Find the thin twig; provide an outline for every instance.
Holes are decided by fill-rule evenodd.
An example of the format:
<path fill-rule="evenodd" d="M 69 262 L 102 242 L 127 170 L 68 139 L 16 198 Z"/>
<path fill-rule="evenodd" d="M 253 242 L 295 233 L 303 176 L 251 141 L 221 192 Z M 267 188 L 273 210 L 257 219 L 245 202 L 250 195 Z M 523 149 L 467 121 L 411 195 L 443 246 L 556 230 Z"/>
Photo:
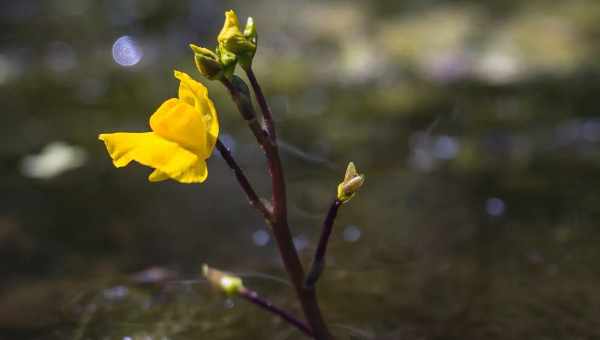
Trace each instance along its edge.
<path fill-rule="evenodd" d="M 244 287 L 239 291 L 239 295 L 254 304 L 278 316 L 297 328 L 302 332 L 309 337 L 313 338 L 313 333 L 309 326 L 304 322 L 300 320 L 288 312 L 276 306 L 269 301 L 259 296 L 256 292 Z"/>
<path fill-rule="evenodd" d="M 314 287 L 320 276 L 325 266 L 326 257 L 325 256 L 329 239 L 333 229 L 333 225 L 336 217 L 338 209 L 342 203 L 336 198 L 331 205 L 322 227 L 321 235 L 319 241 L 312 264 L 311 268 L 307 276 L 305 284 L 308 287 Z"/>
<path fill-rule="evenodd" d="M 227 164 L 233 171 L 240 185 L 247 196 L 251 205 L 257 209 L 263 216 L 268 223 L 271 224 L 273 218 L 273 214 L 263 203 L 255 191 L 245 175 L 243 171 L 236 162 L 229 150 L 221 141 L 222 140 L 217 139 L 216 146 L 223 158 Z"/>
<path fill-rule="evenodd" d="M 261 109 L 264 118 L 267 131 L 272 140 L 275 141 L 276 139 L 276 132 L 274 124 L 273 116 L 270 108 L 267 102 L 261 87 L 260 86 L 254 73 L 251 66 L 244 69 L 253 89 L 255 97 Z"/>

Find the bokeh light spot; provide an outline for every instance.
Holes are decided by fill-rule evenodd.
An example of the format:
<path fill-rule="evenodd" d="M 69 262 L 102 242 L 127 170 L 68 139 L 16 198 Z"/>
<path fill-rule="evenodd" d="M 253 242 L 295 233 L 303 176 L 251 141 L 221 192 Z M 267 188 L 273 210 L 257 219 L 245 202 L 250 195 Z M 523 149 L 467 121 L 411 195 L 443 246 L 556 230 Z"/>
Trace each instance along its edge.
<path fill-rule="evenodd" d="M 252 234 L 252 238 L 253 242 L 256 246 L 264 246 L 268 244 L 270 240 L 270 235 L 265 230 L 261 229 L 259 229 Z"/>
<path fill-rule="evenodd" d="M 139 44 L 132 37 L 128 36 L 122 36 L 115 41 L 112 48 L 112 53 L 114 61 L 118 64 L 126 67 L 135 65 L 140 62 L 143 56 L 143 52 Z"/>
<path fill-rule="evenodd" d="M 485 205 L 485 209 L 488 214 L 492 216 L 500 216 L 504 214 L 506 207 L 505 203 L 502 199 L 494 197 L 487 199 Z"/>
<path fill-rule="evenodd" d="M 355 242 L 359 240 L 361 238 L 362 234 L 361 229 L 354 225 L 349 225 L 347 226 L 346 226 L 343 232 L 343 239 L 348 242 Z"/>

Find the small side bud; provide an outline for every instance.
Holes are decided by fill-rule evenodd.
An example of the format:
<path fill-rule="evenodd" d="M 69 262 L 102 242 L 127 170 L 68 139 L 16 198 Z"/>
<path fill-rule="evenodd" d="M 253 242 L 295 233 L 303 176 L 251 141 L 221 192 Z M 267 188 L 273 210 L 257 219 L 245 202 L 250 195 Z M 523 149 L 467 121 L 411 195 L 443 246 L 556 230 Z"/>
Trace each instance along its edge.
<path fill-rule="evenodd" d="M 255 25 L 252 17 L 248 17 L 247 20 L 245 28 L 243 33 L 244 35 L 248 40 L 256 45 L 257 43 L 257 34 L 256 27 Z"/>
<path fill-rule="evenodd" d="M 209 49 L 190 44 L 190 47 L 194 53 L 194 60 L 197 68 L 200 73 L 207 78 L 212 80 L 215 79 L 220 79 L 223 75 L 224 71 L 220 61 L 218 55 Z"/>
<path fill-rule="evenodd" d="M 244 288 L 242 280 L 238 277 L 218 270 L 210 267 L 208 265 L 204 264 L 202 269 L 203 275 L 212 285 L 218 288 L 223 291 L 226 295 L 231 296 L 239 294 Z"/>
<path fill-rule="evenodd" d="M 365 178 L 364 174 L 358 174 L 355 166 L 353 162 L 350 162 L 347 167 L 344 179 L 338 186 L 337 191 L 337 198 L 340 202 L 345 203 L 352 199 L 361 186 L 364 184 Z"/>

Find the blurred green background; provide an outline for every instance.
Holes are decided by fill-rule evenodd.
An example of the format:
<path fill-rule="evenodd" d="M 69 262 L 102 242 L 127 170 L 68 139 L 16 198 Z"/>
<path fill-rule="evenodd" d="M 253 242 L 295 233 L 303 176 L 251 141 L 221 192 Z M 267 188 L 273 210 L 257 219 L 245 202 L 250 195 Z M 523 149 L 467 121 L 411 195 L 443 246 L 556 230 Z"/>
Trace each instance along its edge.
<path fill-rule="evenodd" d="M 249 207 L 232 174 L 216 153 L 209 161 L 209 180 L 201 185 L 183 185 L 173 182 L 147 183 L 150 169 L 137 165 L 115 170 L 97 136 L 101 132 L 146 131 L 148 117 L 165 99 L 175 96 L 178 84 L 171 71 L 178 68 L 200 78 L 195 71 L 188 42 L 213 47 L 226 9 L 235 9 L 242 20 L 254 16 L 260 37 L 255 69 L 275 113 L 289 187 L 290 217 L 296 244 L 304 261 L 309 262 L 318 237 L 320 225 L 349 159 L 355 162 L 368 181 L 358 196 L 340 211 L 330 248 L 328 266 L 318 288 L 325 316 L 340 339 L 588 339 L 600 337 L 600 246 L 600 63 L 600 2 L 594 0 L 386 1 L 295 1 L 24 0 L 0 2 L 0 261 L 0 339 L 302 339 L 296 330 L 240 300 L 223 298 L 199 278 L 202 262 L 240 274 L 248 285 L 278 304 L 299 312 L 268 230 L 258 214 Z M 269 180 L 261 153 L 223 88 L 205 81 L 220 113 L 223 138 L 262 194 L 269 193 Z"/>

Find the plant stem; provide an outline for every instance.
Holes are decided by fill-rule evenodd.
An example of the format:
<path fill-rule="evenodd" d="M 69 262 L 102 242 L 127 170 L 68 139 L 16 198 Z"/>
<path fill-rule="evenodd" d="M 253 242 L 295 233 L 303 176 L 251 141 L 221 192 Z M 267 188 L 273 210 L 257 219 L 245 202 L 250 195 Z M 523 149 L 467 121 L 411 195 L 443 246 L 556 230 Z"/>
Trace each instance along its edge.
<path fill-rule="evenodd" d="M 276 139 L 276 132 L 272 113 L 262 90 L 252 69 L 251 65 L 244 69 L 253 89 L 256 99 L 261 109 L 265 122 L 266 127 L 270 137 L 274 142 Z"/>
<path fill-rule="evenodd" d="M 270 224 L 272 223 L 273 215 L 271 211 L 266 207 L 257 194 L 248 180 L 243 171 L 236 162 L 228 148 L 221 142 L 218 138 L 216 142 L 216 147 L 229 167 L 233 170 L 236 177 L 240 185 L 247 196 L 251 205 L 255 208 L 262 214 L 266 221 Z"/>
<path fill-rule="evenodd" d="M 320 340 L 328 340 L 332 339 L 321 313 L 314 287 L 305 287 L 304 282 L 304 271 L 292 239 L 287 219 L 287 204 L 285 182 L 283 170 L 276 141 L 270 138 L 268 134 L 256 120 L 256 115 L 246 88 L 239 89 L 246 85 L 238 79 L 236 85 L 224 78 L 222 82 L 229 91 L 232 98 L 259 143 L 265 152 L 272 181 L 272 193 L 273 212 L 272 231 L 286 270 L 290 278 L 302 307 L 305 316 L 313 332 L 315 339 Z"/>
<path fill-rule="evenodd" d="M 313 336 L 312 330 L 310 328 L 306 323 L 298 319 L 294 316 L 288 312 L 274 305 L 269 301 L 262 298 L 256 292 L 244 287 L 239 291 L 239 295 L 254 304 L 280 317 L 289 323 L 297 328 L 306 335 L 312 338 Z"/>
<path fill-rule="evenodd" d="M 311 268 L 307 276 L 305 284 L 308 287 L 314 287 L 320 276 L 325 266 L 325 256 L 329 239 L 333 229 L 333 225 L 336 217 L 338 209 L 342 203 L 336 198 L 331 205 L 328 212 L 322 227 L 321 235 L 319 241 L 315 254 Z"/>

